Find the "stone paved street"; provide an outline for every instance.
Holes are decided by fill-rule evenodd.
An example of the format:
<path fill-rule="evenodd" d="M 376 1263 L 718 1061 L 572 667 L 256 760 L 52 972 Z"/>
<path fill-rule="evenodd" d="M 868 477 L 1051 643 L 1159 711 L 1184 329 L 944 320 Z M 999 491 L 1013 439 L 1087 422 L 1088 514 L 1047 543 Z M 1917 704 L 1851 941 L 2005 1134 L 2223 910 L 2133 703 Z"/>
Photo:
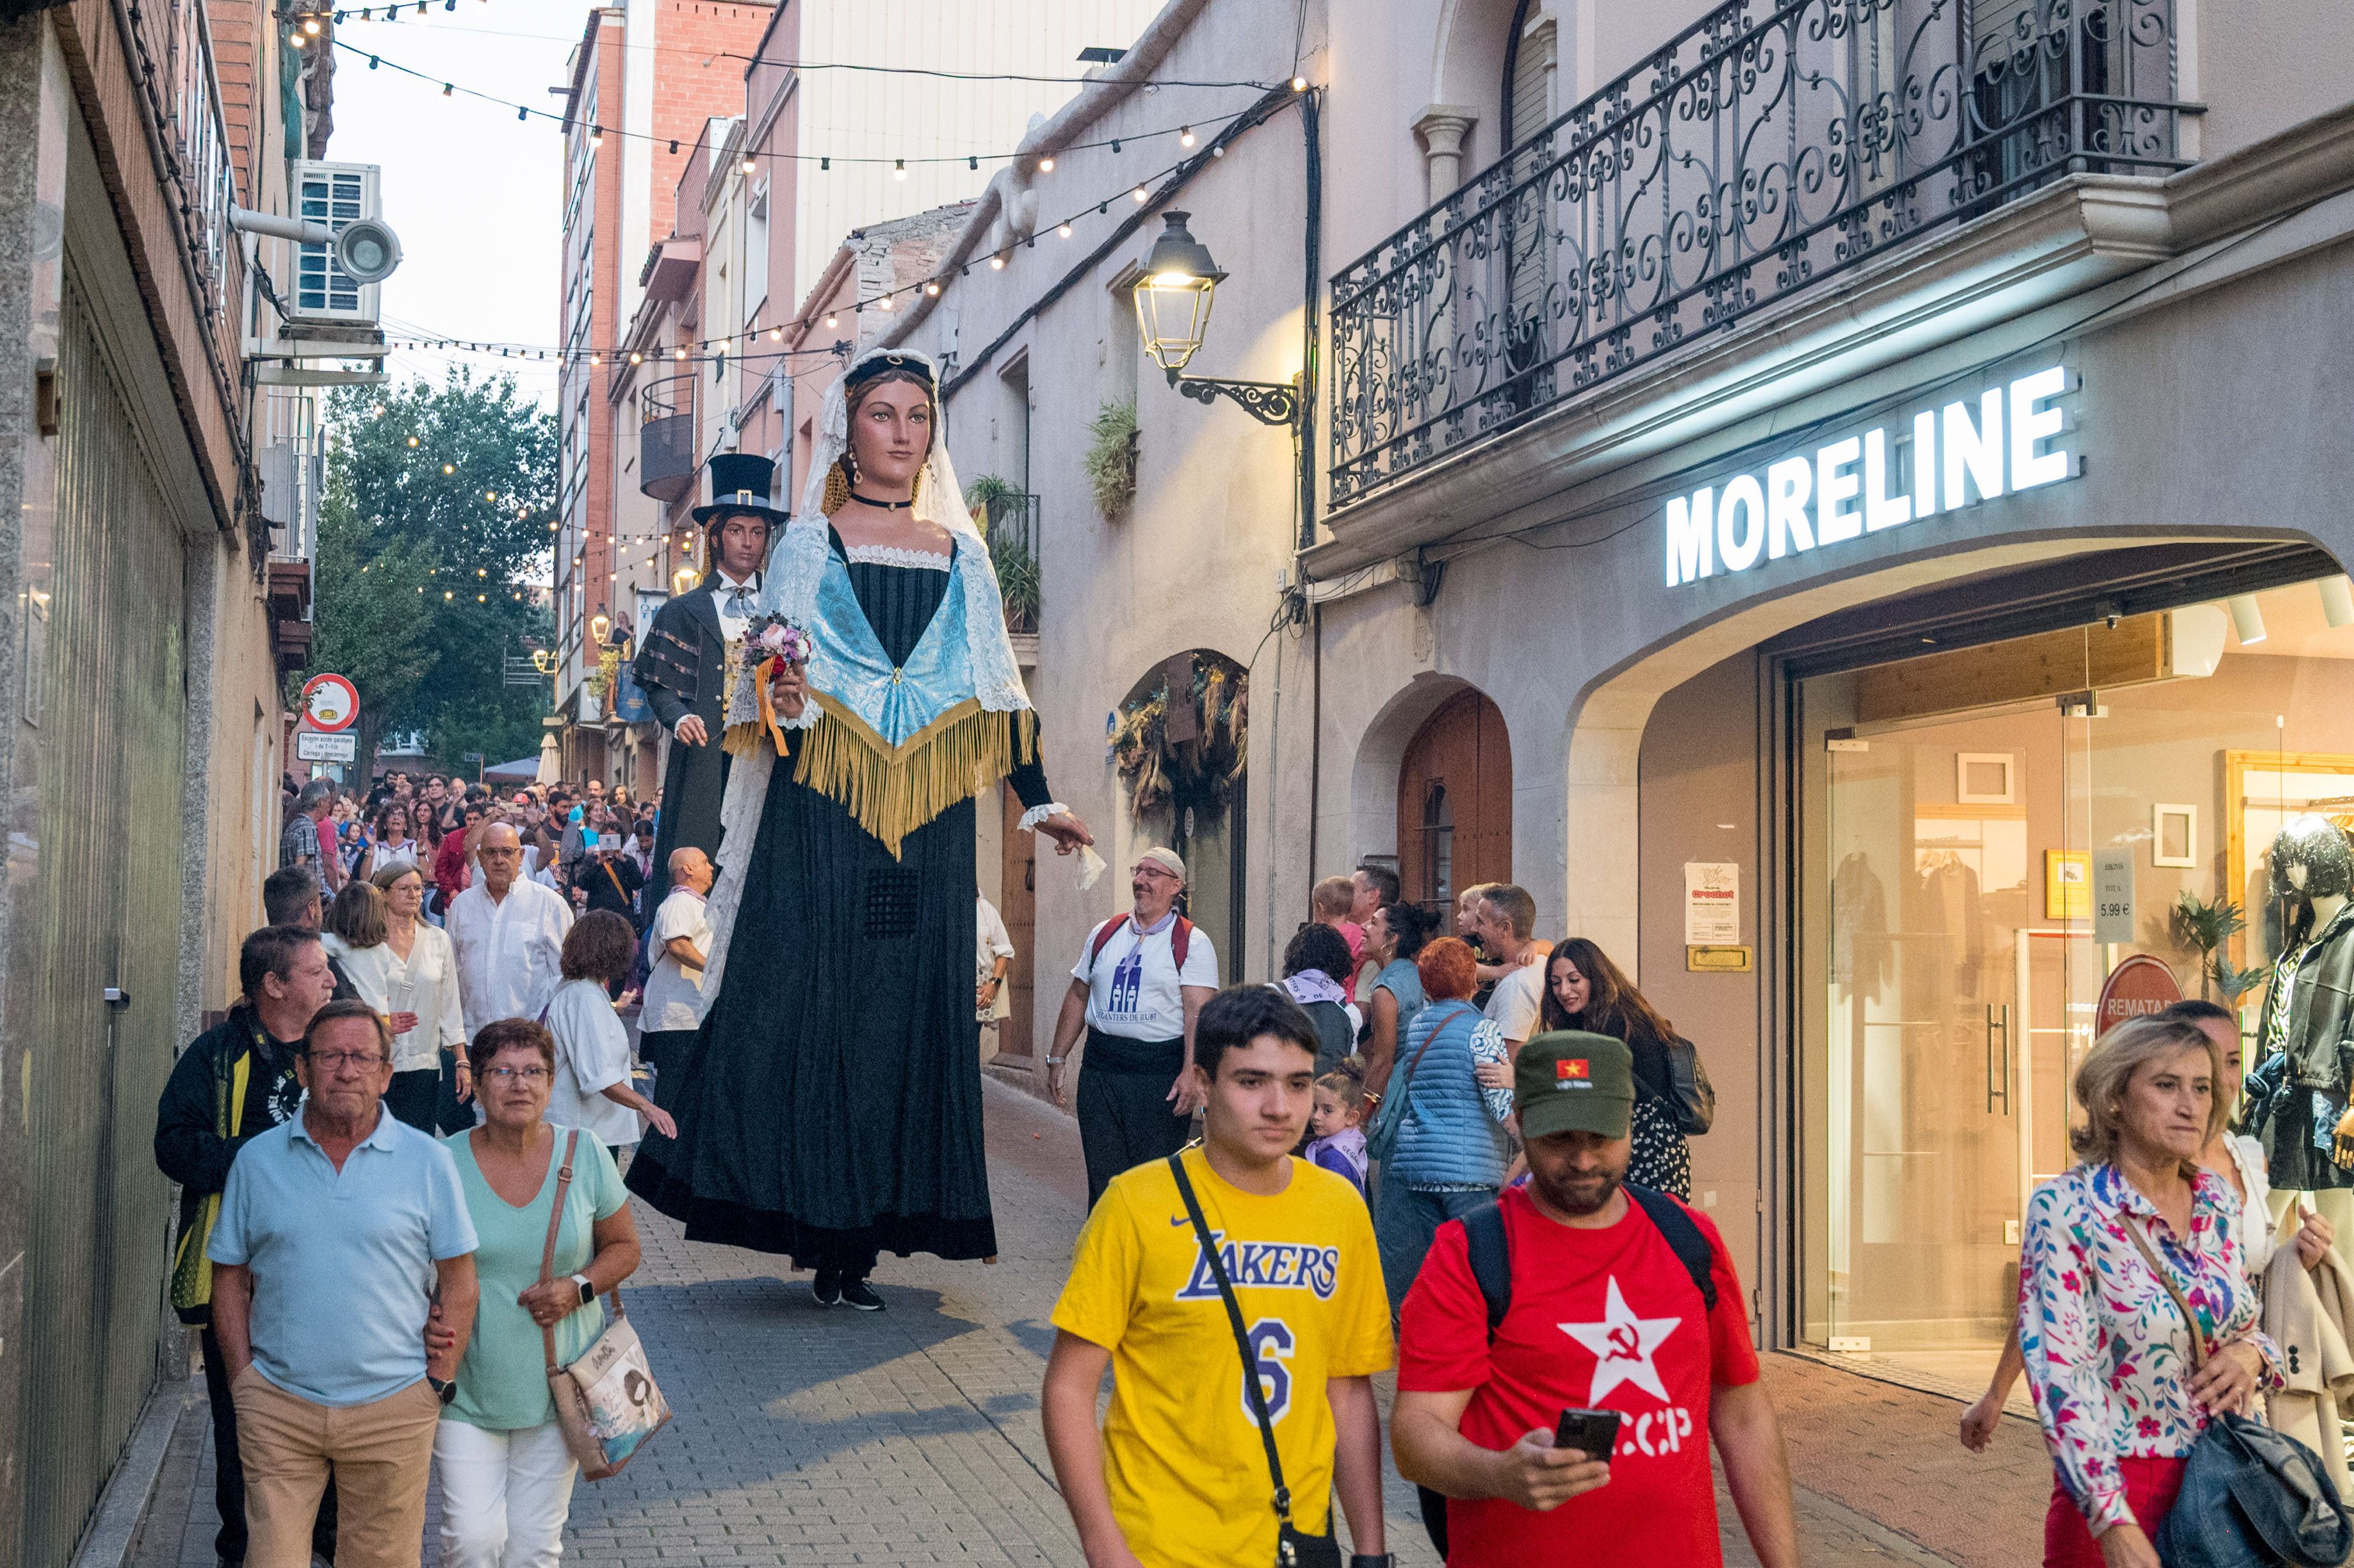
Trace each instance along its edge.
<path fill-rule="evenodd" d="M 992 1082 L 987 1092 L 993 1187 L 1003 1260 L 995 1267 L 886 1258 L 877 1274 L 890 1309 L 875 1317 L 812 1307 L 803 1277 L 781 1279 L 767 1256 L 683 1243 L 675 1225 L 640 1210 L 648 1261 L 625 1298 L 678 1414 L 672 1425 L 622 1477 L 577 1490 L 566 1560 L 585 1564 L 1080 1563 L 1082 1560 L 1050 1475 L 1035 1401 L 1051 1331 L 1045 1320 L 1085 1206 L 1074 1124 L 1055 1111 Z M 133 1561 L 142 1568 L 211 1568 L 210 1457 L 199 1392 L 177 1438 Z M 1808 1562 L 1818 1568 L 1946 1562 L 1811 1489 L 1798 1499 Z M 1388 1487 L 1390 1542 L 1403 1564 L 1436 1561 L 1416 1519 L 1412 1491 L 1392 1475 Z M 1774 1378 L 1803 1379 L 1818 1422 L 1833 1401 L 1812 1380 L 1863 1399 L 1887 1391 L 1840 1373 L 1775 1358 Z M 1799 1453 L 1800 1475 L 1868 1472 L 1871 1459 L 1833 1440 L 1816 1466 Z M 1729 1563 L 1753 1563 L 1723 1494 Z"/>

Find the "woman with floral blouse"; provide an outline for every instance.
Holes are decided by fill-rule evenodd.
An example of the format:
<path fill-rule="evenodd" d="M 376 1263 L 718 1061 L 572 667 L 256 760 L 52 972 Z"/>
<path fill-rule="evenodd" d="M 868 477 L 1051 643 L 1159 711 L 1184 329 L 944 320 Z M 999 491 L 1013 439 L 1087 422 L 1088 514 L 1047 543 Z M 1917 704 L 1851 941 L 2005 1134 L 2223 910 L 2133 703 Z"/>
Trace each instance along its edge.
<path fill-rule="evenodd" d="M 2020 1348 L 2055 1468 L 2055 1489 L 2045 1524 L 2046 1567 L 2160 1568 L 2153 1540 L 2180 1485 L 2184 1463 L 2211 1412 L 2244 1410 L 2259 1384 L 2278 1384 L 2277 1352 L 2255 1326 L 2257 1301 L 2243 1267 L 2239 1201 L 2221 1179 L 2195 1161 L 2227 1110 L 2216 1089 L 2221 1072 L 2213 1042 L 2192 1022 L 2152 1016 L 2129 1020 L 2101 1038 L 2077 1070 L 2073 1089 L 2088 1119 L 2071 1138 L 2083 1162 L 2034 1192 L 2028 1207 L 2020 1271 Z M 2192 1372 L 2189 1326 L 2133 1238 L 2138 1234 L 2197 1317 L 2205 1363 Z"/>

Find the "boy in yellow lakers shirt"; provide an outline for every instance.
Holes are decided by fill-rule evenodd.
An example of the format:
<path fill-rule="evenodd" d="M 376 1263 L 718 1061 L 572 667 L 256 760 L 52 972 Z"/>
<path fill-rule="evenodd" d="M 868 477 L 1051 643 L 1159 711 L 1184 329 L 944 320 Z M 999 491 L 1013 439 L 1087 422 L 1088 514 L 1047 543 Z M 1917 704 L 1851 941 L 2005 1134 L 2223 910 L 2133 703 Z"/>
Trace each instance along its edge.
<path fill-rule="evenodd" d="M 1116 1176 L 1088 1218 L 1052 1321 L 1058 1330 L 1041 1397 L 1047 1446 L 1090 1568 L 1225 1568 L 1277 1563 L 1278 1523 L 1266 1448 L 1245 1381 L 1243 1353 L 1170 1165 L 1158 1160 Z M 1180 1156 L 1239 1304 L 1299 1532 L 1331 1535 L 1331 1497 L 1336 1486 L 1360 1568 L 1388 1568 L 1383 1533 L 1379 1417 L 1369 1377 L 1393 1364 L 1393 1338 L 1375 1245 L 1364 1200 L 1346 1180 L 1291 1156 L 1310 1118 L 1319 1034 L 1312 1021 L 1281 991 L 1256 984 L 1226 989 L 1204 1005 L 1195 1026 L 1195 1068 L 1207 1093 L 1204 1140 Z M 1115 1387 L 1100 1439 L 1095 1426 L 1097 1390 L 1108 1361 Z"/>

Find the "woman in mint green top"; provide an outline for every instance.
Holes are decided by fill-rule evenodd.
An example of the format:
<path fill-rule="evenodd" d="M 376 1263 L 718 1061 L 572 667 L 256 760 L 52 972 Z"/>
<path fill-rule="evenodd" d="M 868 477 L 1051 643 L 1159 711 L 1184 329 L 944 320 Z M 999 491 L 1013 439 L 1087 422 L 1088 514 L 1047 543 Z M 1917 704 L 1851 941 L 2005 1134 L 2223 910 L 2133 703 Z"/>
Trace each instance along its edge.
<path fill-rule="evenodd" d="M 600 1298 L 635 1270 L 641 1248 L 619 1171 L 601 1141 L 585 1133 L 578 1139 L 548 1284 L 539 1284 L 542 1258 L 566 1147 L 573 1131 L 544 1121 L 553 1080 L 555 1046 L 548 1030 L 529 1019 L 507 1019 L 485 1025 L 469 1049 L 485 1124 L 447 1139 L 479 1242 L 474 1259 L 482 1298 L 451 1399 L 436 1431 L 435 1459 L 443 1494 L 442 1563 L 449 1568 L 554 1568 L 578 1467 L 564 1442 L 546 1379 L 543 1324 L 553 1328 L 557 1362 L 567 1365 L 592 1345 L 605 1324 Z"/>

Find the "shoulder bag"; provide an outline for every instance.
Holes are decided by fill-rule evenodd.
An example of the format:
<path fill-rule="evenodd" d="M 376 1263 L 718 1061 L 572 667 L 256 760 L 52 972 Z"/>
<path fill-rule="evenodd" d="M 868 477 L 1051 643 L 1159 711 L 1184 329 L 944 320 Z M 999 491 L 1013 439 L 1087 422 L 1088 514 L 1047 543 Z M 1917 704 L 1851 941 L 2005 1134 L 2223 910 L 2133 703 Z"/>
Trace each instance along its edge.
<path fill-rule="evenodd" d="M 1692 1043 L 1679 1035 L 1671 1035 L 1664 1042 L 1670 1079 L 1670 1108 L 1680 1131 L 1689 1137 L 1707 1134 L 1712 1124 L 1715 1101 L 1714 1092 Z"/>
<path fill-rule="evenodd" d="M 1279 1525 L 1275 1568 L 1341 1568 L 1341 1555 L 1332 1531 L 1315 1536 L 1297 1530 L 1291 1520 L 1291 1492 L 1287 1485 L 1257 1366 L 1233 1285 L 1182 1163 L 1182 1151 L 1167 1158 L 1203 1255 L 1217 1286 L 1241 1359 L 1244 1386 L 1262 1439 L 1273 1486 L 1273 1506 Z"/>
<path fill-rule="evenodd" d="M 2298 1441 L 2243 1414 L 2211 1413 L 2188 1458 L 2180 1489 L 2164 1521 L 2149 1533 L 2161 1561 L 2174 1568 L 2244 1568 L 2283 1563 L 2318 1568 L 2342 1563 L 2354 1545 L 2354 1526 L 2317 1455 Z M 2124 1230 L 2181 1314 L 2190 1338 L 2190 1371 L 2194 1376 L 2207 1360 L 2198 1319 L 2137 1224 L 2124 1220 Z"/>
<path fill-rule="evenodd" d="M 1439 1033 L 1452 1018 L 1452 1013 L 1435 1022 L 1411 1062 L 1405 1067 L 1403 1080 L 1394 1068 L 1388 1087 L 1366 1129 L 1367 1152 L 1369 1159 L 1386 1163 L 1392 1155 L 1405 1121 L 1415 1073 Z M 1468 1004 L 1458 1001 L 1454 1005 L 1468 1008 Z"/>
<path fill-rule="evenodd" d="M 620 1473 L 641 1446 L 670 1420 L 671 1412 L 653 1379 L 642 1346 L 623 1311 L 618 1286 L 607 1293 L 612 1306 L 612 1320 L 583 1354 L 568 1365 L 558 1365 L 552 1324 L 542 1328 L 546 1373 L 558 1421 L 567 1446 L 586 1480 L 601 1480 Z M 545 1285 L 553 1277 L 554 1255 L 580 1134 L 578 1129 L 568 1129 L 538 1280 Z"/>

